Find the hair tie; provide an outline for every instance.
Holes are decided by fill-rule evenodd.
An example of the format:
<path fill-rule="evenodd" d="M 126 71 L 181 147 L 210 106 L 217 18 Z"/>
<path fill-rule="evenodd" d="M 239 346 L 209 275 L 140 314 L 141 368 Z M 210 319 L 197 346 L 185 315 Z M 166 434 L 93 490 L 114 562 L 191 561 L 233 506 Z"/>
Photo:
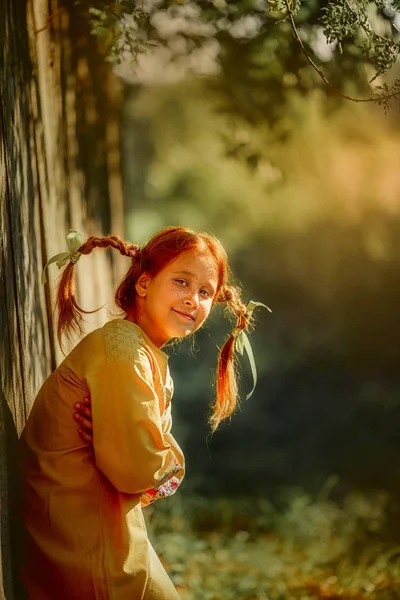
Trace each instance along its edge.
<path fill-rule="evenodd" d="M 251 397 L 255 389 L 257 382 L 257 373 L 254 355 L 249 339 L 245 331 L 247 327 L 240 329 L 235 327 L 231 334 L 234 338 L 234 348 L 240 355 L 244 355 L 244 351 L 246 351 L 248 358 L 253 378 L 253 386 L 250 392 L 246 396 L 246 400 Z M 255 308 L 259 306 L 265 308 L 272 313 L 271 309 L 263 303 L 250 300 L 246 307 L 246 311 L 247 315 L 250 319 Z"/>
<path fill-rule="evenodd" d="M 42 272 L 41 279 L 42 284 L 46 283 L 47 279 L 46 275 L 46 271 L 49 265 L 56 263 L 59 270 L 62 267 L 68 262 L 76 263 L 79 259 L 82 254 L 78 251 L 83 243 L 83 236 L 74 229 L 70 229 L 66 237 L 68 252 L 58 253 L 48 260 Z"/>

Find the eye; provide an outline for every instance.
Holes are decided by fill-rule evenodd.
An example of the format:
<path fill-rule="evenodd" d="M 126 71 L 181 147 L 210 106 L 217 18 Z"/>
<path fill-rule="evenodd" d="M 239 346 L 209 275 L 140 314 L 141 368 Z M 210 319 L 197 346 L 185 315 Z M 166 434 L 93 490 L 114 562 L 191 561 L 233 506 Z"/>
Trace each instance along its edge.
<path fill-rule="evenodd" d="M 209 298 L 210 296 L 210 292 L 207 290 L 204 289 L 200 291 L 201 295 L 206 298 Z"/>
<path fill-rule="evenodd" d="M 186 287 L 187 286 L 187 282 L 185 280 L 181 279 L 176 279 L 175 282 L 182 286 Z"/>

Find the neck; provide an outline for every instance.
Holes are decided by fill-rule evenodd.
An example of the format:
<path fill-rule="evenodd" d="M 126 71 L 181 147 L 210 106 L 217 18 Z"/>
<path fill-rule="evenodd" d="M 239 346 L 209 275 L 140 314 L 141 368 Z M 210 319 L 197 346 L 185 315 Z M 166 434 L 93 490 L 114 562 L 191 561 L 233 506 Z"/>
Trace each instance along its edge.
<path fill-rule="evenodd" d="M 146 335 L 155 346 L 160 349 L 169 340 L 164 340 L 156 339 L 152 333 L 151 329 L 148 325 L 145 316 L 143 312 L 140 308 L 135 306 L 127 313 L 125 319 L 139 326 Z"/>

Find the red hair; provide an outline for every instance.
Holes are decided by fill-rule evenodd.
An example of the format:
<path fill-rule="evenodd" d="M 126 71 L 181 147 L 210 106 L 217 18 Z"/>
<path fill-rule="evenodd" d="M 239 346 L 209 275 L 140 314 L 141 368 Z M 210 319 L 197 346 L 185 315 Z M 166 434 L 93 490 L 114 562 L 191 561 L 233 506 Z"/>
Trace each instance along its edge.
<path fill-rule="evenodd" d="M 141 248 L 137 245 L 125 242 L 116 236 L 90 237 L 79 249 L 80 254 L 88 254 L 96 247 L 104 248 L 111 247 L 117 249 L 122 254 L 131 258 L 132 264 L 116 291 L 115 302 L 127 314 L 136 302 L 136 283 L 143 272 L 149 273 L 153 277 L 174 260 L 183 252 L 190 250 L 203 253 L 208 252 L 213 259 L 217 269 L 218 281 L 214 302 L 226 303 L 227 307 L 236 317 L 236 329 L 244 329 L 250 322 L 238 288 L 229 284 L 229 272 L 227 256 L 222 244 L 214 237 L 209 234 L 195 231 L 182 227 L 169 227 L 158 232 Z M 235 337 L 231 334 L 220 351 L 217 370 L 216 397 L 210 418 L 211 427 L 214 432 L 221 421 L 230 416 L 234 411 L 237 404 L 238 390 L 234 354 Z M 59 284 L 57 296 L 58 321 L 57 334 L 60 346 L 63 334 L 69 335 L 73 331 L 82 333 L 82 314 L 89 314 L 78 306 L 75 296 L 74 275 L 74 263 L 70 262 L 65 269 Z"/>

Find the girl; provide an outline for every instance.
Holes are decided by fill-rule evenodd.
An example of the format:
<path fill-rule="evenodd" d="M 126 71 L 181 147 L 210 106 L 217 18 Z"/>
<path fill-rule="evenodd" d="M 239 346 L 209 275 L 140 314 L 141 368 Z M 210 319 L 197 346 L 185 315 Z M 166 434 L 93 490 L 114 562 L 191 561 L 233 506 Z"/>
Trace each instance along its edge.
<path fill-rule="evenodd" d="M 236 328 L 223 347 L 219 357 L 216 399 L 210 421 L 213 430 L 232 413 L 236 405 L 237 391 L 233 359 L 235 336 L 249 324 L 250 314 L 242 302 L 237 288 L 229 285 L 226 253 L 219 241 L 210 235 L 179 227 L 163 229 L 143 247 L 124 242 L 115 236 L 93 237 L 69 252 L 59 264 L 68 263 L 61 278 L 57 298 L 59 344 L 63 335 L 80 329 L 83 311 L 76 302 L 73 279 L 75 264 L 81 255 L 89 254 L 94 248 L 114 248 L 130 259 L 131 265 L 116 293 L 116 302 L 125 317 L 113 320 L 85 337 L 50 376 L 40 390 L 20 439 L 20 465 L 22 481 L 22 518 L 24 526 L 24 555 L 20 570 L 30 600 L 177 600 L 179 596 L 148 540 L 142 513 L 143 506 L 174 493 L 184 476 L 184 459 L 181 449 L 171 433 L 171 400 L 173 388 L 165 353 L 160 349 L 170 340 L 194 333 L 206 321 L 213 303 L 225 303 L 237 318 Z M 81 439 L 70 416 L 76 403 L 81 404 L 88 395 L 91 399 L 93 442 L 89 443 Z"/>

